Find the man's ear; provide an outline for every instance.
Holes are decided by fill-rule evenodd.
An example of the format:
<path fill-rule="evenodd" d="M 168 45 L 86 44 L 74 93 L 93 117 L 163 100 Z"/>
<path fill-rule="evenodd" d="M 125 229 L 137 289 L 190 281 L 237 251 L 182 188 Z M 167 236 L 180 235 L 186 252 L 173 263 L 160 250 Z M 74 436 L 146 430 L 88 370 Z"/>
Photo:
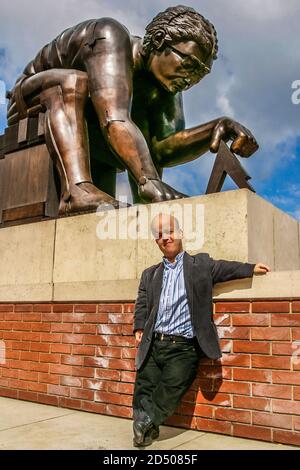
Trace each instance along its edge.
<path fill-rule="evenodd" d="M 164 30 L 158 30 L 158 31 L 154 33 L 152 37 L 152 41 L 153 45 L 156 50 L 160 50 L 164 45 L 166 34 Z"/>

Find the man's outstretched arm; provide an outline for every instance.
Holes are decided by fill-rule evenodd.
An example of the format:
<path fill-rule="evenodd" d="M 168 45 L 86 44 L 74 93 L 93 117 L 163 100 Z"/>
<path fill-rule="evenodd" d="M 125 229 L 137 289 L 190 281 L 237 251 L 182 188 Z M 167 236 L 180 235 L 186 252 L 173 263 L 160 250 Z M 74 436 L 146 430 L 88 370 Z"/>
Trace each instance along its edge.
<path fill-rule="evenodd" d="M 220 260 L 214 260 L 210 258 L 213 283 L 223 282 L 236 279 L 251 277 L 255 274 L 265 274 L 270 271 L 270 267 L 262 263 L 253 264 L 251 263 L 243 263 L 234 261 Z"/>

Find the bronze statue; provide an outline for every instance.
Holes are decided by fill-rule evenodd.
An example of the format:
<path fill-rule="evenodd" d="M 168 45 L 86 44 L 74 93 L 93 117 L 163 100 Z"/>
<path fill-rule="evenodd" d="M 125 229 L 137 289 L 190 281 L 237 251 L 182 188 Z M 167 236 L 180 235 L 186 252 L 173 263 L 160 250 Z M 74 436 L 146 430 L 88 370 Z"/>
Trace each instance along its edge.
<path fill-rule="evenodd" d="M 60 214 L 72 213 L 87 209 L 96 209 L 100 203 L 110 203 L 117 209 L 121 204 L 115 199 L 115 168 L 127 169 L 135 202 L 154 202 L 186 197 L 161 180 L 163 168 L 178 165 L 197 158 L 209 150 L 216 153 L 221 141 L 233 140 L 231 150 L 243 157 L 248 157 L 258 149 L 256 140 L 248 129 L 227 117 L 222 117 L 190 129 L 185 129 L 181 92 L 190 88 L 210 72 L 218 50 L 216 30 L 212 24 L 193 9 L 185 6 L 176 6 L 158 14 L 146 28 L 144 39 L 131 35 L 123 25 L 111 18 L 105 18 L 85 21 L 74 27 L 66 30 L 39 51 L 36 57 L 27 65 L 10 94 L 8 110 L 8 122 L 9 126 L 28 116 L 33 116 L 42 111 L 46 111 L 45 134 L 47 145 L 59 174 L 61 186 Z M 99 165 L 91 178 L 90 158 Z"/>

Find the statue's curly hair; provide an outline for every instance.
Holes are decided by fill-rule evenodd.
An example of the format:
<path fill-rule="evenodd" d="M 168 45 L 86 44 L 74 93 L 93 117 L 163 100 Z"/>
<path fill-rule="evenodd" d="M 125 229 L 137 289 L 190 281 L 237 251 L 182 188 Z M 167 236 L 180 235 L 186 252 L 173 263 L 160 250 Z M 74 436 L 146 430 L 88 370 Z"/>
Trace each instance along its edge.
<path fill-rule="evenodd" d="M 143 40 L 143 55 L 148 56 L 155 47 L 152 40 L 153 35 L 159 31 L 163 31 L 171 38 L 172 42 L 181 41 L 195 41 L 207 54 L 211 54 L 213 59 L 217 59 L 218 43 L 217 34 L 214 25 L 203 16 L 190 7 L 179 5 L 175 7 L 169 7 L 164 11 L 159 13 L 146 27 L 146 33 Z"/>

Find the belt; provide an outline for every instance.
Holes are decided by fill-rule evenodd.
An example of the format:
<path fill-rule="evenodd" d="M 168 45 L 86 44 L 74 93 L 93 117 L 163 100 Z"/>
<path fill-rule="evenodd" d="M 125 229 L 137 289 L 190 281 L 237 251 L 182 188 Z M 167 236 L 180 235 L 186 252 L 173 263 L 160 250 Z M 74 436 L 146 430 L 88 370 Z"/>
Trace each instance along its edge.
<path fill-rule="evenodd" d="M 169 335 L 162 333 L 158 332 L 154 332 L 154 337 L 156 340 L 163 341 L 170 341 L 174 343 L 186 343 L 186 342 L 190 343 L 194 343 L 194 338 L 187 338 L 182 336 L 174 335 Z"/>

